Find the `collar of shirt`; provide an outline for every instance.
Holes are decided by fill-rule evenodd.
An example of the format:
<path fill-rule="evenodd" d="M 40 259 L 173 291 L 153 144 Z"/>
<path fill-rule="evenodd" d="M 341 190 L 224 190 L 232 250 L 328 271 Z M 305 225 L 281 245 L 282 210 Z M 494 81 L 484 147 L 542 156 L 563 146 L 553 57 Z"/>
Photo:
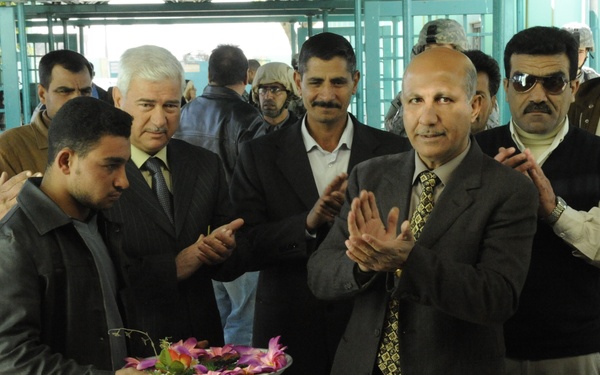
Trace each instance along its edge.
<path fill-rule="evenodd" d="M 146 153 L 133 145 L 131 145 L 131 158 L 134 163 L 140 170 L 145 162 L 152 156 Z M 153 156 L 159 158 L 163 162 L 167 169 L 170 169 L 167 159 L 167 148 L 165 147 Z"/>
<path fill-rule="evenodd" d="M 457 156 L 455 158 L 433 170 L 433 171 L 440 180 L 441 184 L 438 185 L 439 189 L 436 186 L 436 191 L 444 187 L 450 180 L 453 173 L 460 163 L 463 161 L 471 147 L 471 143 L 470 138 L 468 144 L 464 151 Z M 413 186 L 414 186 L 420 173 L 429 170 L 424 163 L 415 151 L 415 169 L 413 177 Z"/>
<path fill-rule="evenodd" d="M 144 178 L 150 187 L 152 186 L 152 177 L 149 171 L 142 167 L 147 160 L 152 156 L 146 153 L 133 145 L 131 145 L 131 158 L 134 163 L 141 172 Z M 165 181 L 169 190 L 172 192 L 172 184 L 169 165 L 167 161 L 167 147 L 165 147 L 153 156 L 160 159 L 164 163 L 165 167 L 163 170 L 163 176 L 165 177 Z"/>
<path fill-rule="evenodd" d="M 334 153 L 338 151 L 342 145 L 345 145 L 348 150 L 350 150 L 352 145 L 353 137 L 353 124 L 350 116 L 347 116 L 347 122 L 344 130 L 341 136 L 337 146 L 332 153 Z M 316 148 L 320 150 L 320 151 L 325 152 L 318 144 L 314 139 L 309 133 L 306 124 L 306 116 L 303 117 L 301 129 L 303 141 L 305 145 L 307 153 Z"/>
<path fill-rule="evenodd" d="M 557 133 L 552 143 L 545 151 L 540 154 L 538 158 L 537 163 L 541 166 L 549 156 L 558 146 L 564 139 L 568 132 L 569 128 L 569 124 L 568 117 L 565 117 L 562 124 L 558 127 L 562 127 Z M 512 118 L 511 119 L 509 125 L 509 129 L 513 140 L 521 152 L 525 150 L 526 147 L 521 140 L 515 128 L 517 126 Z"/>

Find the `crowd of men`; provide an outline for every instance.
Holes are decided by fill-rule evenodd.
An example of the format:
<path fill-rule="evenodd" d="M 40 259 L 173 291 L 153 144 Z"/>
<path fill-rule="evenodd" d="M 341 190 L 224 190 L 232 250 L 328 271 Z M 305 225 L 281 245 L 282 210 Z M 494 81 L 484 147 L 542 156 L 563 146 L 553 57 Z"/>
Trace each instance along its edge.
<path fill-rule="evenodd" d="M 455 21 L 440 18 L 424 25 L 387 118 L 387 132 L 378 124 L 365 125 L 347 111 L 362 79 L 352 45 L 342 36 L 327 32 L 308 37 L 295 60 L 297 66 L 248 60 L 237 45 L 219 45 L 209 57 L 208 83 L 199 97 L 181 97 L 191 88 L 180 62 L 165 48 L 149 45 L 130 48 L 121 55 L 118 80 L 109 100 L 93 99 L 93 66 L 80 54 L 67 50 L 51 51 L 40 60 L 39 110 L 29 124 L 0 133 L 0 342 L 0 374 L 142 374 L 137 369 L 123 368 L 125 356 L 150 357 L 153 350 L 141 337 L 112 336 L 108 330 L 124 328 L 146 333 L 153 339 L 185 340 L 191 336 L 219 347 L 226 343 L 267 347 L 271 337 L 279 336 L 294 360 L 285 375 L 412 374 L 600 375 L 600 143 L 597 112 L 588 110 L 597 102 L 597 77 L 584 64 L 594 46 L 588 26 L 532 27 L 514 34 L 504 50 L 504 78 L 496 61 L 481 51 L 469 50 L 463 27 Z M 497 93 L 502 85 L 512 115 L 507 125 L 499 126 Z"/>

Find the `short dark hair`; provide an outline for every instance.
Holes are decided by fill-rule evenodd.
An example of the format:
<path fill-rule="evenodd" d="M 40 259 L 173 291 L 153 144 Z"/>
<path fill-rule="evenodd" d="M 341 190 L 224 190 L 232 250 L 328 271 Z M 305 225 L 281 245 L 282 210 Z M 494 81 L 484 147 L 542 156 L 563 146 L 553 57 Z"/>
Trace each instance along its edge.
<path fill-rule="evenodd" d="M 487 74 L 488 78 L 488 87 L 491 97 L 496 95 L 500 85 L 501 77 L 499 65 L 495 59 L 490 56 L 479 50 L 469 50 L 464 52 L 474 65 L 478 74 L 481 72 Z"/>
<path fill-rule="evenodd" d="M 242 50 L 239 47 L 231 45 L 218 45 L 212 52 L 209 58 L 208 69 L 208 75 L 209 83 L 219 86 L 226 86 L 246 81 L 248 66 L 248 61 Z"/>
<path fill-rule="evenodd" d="M 132 116 L 125 112 L 101 100 L 91 97 L 76 97 L 66 102 L 57 112 L 48 131 L 48 165 L 52 164 L 59 151 L 66 147 L 71 149 L 82 157 L 86 156 L 92 150 L 102 137 L 108 135 L 129 138 L 131 132 Z"/>
<path fill-rule="evenodd" d="M 348 40 L 342 36 L 334 33 L 324 32 L 311 37 L 303 43 L 298 59 L 298 71 L 302 76 L 305 72 L 307 63 L 311 57 L 315 57 L 323 60 L 328 61 L 336 57 L 341 57 L 345 59 L 347 63 L 348 71 L 353 75 L 356 71 L 356 58 L 354 50 L 352 46 Z"/>
<path fill-rule="evenodd" d="M 39 64 L 39 74 L 40 84 L 46 89 L 48 89 L 52 78 L 51 74 L 54 67 L 58 65 L 67 70 L 73 73 L 78 73 L 87 68 L 91 78 L 93 78 L 93 67 L 84 56 L 76 52 L 69 50 L 56 50 L 48 53 L 41 58 Z"/>
<path fill-rule="evenodd" d="M 535 26 L 521 31 L 513 36 L 507 44 L 504 53 L 505 76 L 510 79 L 511 66 L 510 61 L 513 54 L 544 55 L 551 55 L 566 54 L 569 61 L 569 79 L 572 80 L 576 79 L 578 64 L 578 53 L 579 43 L 570 32 L 556 27 Z"/>
<path fill-rule="evenodd" d="M 248 70 L 250 70 L 256 72 L 256 71 L 261 65 L 259 61 L 255 59 L 249 59 L 248 62 Z"/>

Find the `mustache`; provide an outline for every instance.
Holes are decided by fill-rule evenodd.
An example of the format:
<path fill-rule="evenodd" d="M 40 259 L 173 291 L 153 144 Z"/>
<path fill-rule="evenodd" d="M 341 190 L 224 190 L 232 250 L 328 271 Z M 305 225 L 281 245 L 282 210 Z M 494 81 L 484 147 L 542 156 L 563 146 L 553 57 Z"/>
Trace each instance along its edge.
<path fill-rule="evenodd" d="M 415 135 L 422 136 L 437 136 L 442 135 L 446 132 L 442 131 L 438 131 L 429 130 L 425 131 L 419 131 L 415 133 Z"/>
<path fill-rule="evenodd" d="M 145 130 L 149 132 L 156 133 L 166 133 L 168 128 L 164 127 L 150 126 L 145 129 Z"/>
<path fill-rule="evenodd" d="M 342 108 L 341 105 L 335 102 L 329 101 L 328 102 L 322 101 L 313 101 L 311 104 L 312 107 L 316 107 L 318 106 L 326 108 L 336 108 L 340 109 Z"/>
<path fill-rule="evenodd" d="M 530 113 L 533 112 L 541 112 L 549 114 L 553 114 L 551 109 L 545 102 L 537 103 L 531 102 L 524 110 L 524 114 Z"/>

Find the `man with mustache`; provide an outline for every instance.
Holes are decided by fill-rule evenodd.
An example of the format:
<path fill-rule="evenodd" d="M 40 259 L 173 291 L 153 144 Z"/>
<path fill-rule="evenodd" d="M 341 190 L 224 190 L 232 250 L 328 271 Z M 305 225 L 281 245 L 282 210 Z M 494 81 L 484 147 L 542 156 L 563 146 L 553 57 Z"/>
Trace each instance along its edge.
<path fill-rule="evenodd" d="M 532 260 L 517 312 L 505 325 L 507 374 L 523 374 L 584 375 L 600 373 L 600 253 L 600 138 L 570 124 L 567 113 L 579 86 L 578 73 L 578 41 L 567 31 L 552 27 L 532 27 L 516 34 L 507 44 L 504 54 L 506 76 L 504 86 L 512 117 L 508 125 L 477 134 L 475 138 L 485 152 L 499 161 L 529 176 L 538 190 L 539 204 L 537 229 L 533 244 Z"/>
<path fill-rule="evenodd" d="M 243 144 L 230 187 L 236 212 L 248 226 L 246 231 L 257 254 L 255 268 L 261 270 L 258 285 L 253 335 L 253 345 L 264 347 L 271 336 L 280 335 L 295 363 L 285 373 L 291 375 L 324 375 L 329 373 L 333 357 L 351 309 L 351 302 L 326 302 L 317 300 L 308 289 L 306 265 L 308 258 L 324 238 L 343 203 L 347 174 L 357 163 L 375 156 L 400 152 L 411 147 L 404 138 L 363 125 L 347 111 L 351 100 L 358 88 L 360 74 L 356 67 L 356 58 L 351 44 L 342 36 L 330 33 L 321 33 L 310 38 L 303 44 L 299 57 L 299 70 L 295 77 L 297 88 L 301 94 L 307 113 L 299 122 Z"/>
<path fill-rule="evenodd" d="M 124 167 L 130 157 L 131 116 L 97 99 L 82 97 L 70 100 L 55 113 L 47 137 L 48 163 L 43 177 L 29 178 L 18 195 L 18 203 L 0 224 L 0 280 L 3 286 L 0 291 L 0 374 L 60 374 L 69 375 L 92 374 L 144 374 L 133 369 L 122 369 L 127 352 L 126 339 L 109 335 L 109 329 L 121 328 L 126 322 L 122 307 L 128 286 L 124 277 L 126 267 L 121 246 L 121 225 L 107 219 L 100 211 L 113 205 L 129 185 Z"/>
<path fill-rule="evenodd" d="M 288 110 L 289 103 L 298 97 L 298 91 L 294 79 L 294 72 L 293 68 L 283 63 L 277 62 L 273 62 L 260 66 L 256 73 L 252 86 L 252 95 L 255 103 L 259 103 L 259 108 L 263 116 L 264 122 L 255 135 L 255 138 L 299 121 L 296 115 Z"/>
<path fill-rule="evenodd" d="M 326 239 L 308 262 L 309 285 L 318 297 L 330 299 L 354 298 L 354 309 L 335 358 L 332 375 L 358 374 L 387 375 L 409 374 L 428 375 L 504 375 L 504 353 L 502 323 L 514 313 L 527 272 L 535 230 L 537 205 L 535 189 L 526 178 L 515 171 L 500 165 L 482 152 L 471 135 L 471 128 L 480 110 L 481 98 L 476 94 L 477 70 L 463 53 L 437 47 L 416 56 L 404 72 L 402 91 L 404 123 L 414 151 L 374 158 L 356 166 L 349 177 L 347 194 L 348 200 Z"/>
<path fill-rule="evenodd" d="M 131 158 L 125 167 L 131 185 L 119 202 L 105 213 L 112 221 L 123 222 L 124 250 L 130 261 L 127 271 L 137 303 L 128 310 L 129 328 L 146 331 L 155 342 L 168 337 L 175 342 L 192 336 L 219 347 L 224 342 L 220 319 L 211 282 L 212 278 L 228 281 L 239 275 L 231 273 L 222 264 L 237 246 L 235 232 L 244 223 L 240 220 L 231 220 L 231 208 L 228 196 L 228 187 L 222 165 L 217 155 L 203 148 L 172 138 L 179 125 L 181 97 L 184 85 L 184 72 L 181 63 L 167 50 L 159 46 L 146 45 L 126 50 L 121 57 L 117 84 L 113 91 L 114 104 L 134 117 L 131 133 Z M 152 355 L 150 345 L 144 346 L 141 339 L 133 339 L 130 344 L 136 356 Z"/>

